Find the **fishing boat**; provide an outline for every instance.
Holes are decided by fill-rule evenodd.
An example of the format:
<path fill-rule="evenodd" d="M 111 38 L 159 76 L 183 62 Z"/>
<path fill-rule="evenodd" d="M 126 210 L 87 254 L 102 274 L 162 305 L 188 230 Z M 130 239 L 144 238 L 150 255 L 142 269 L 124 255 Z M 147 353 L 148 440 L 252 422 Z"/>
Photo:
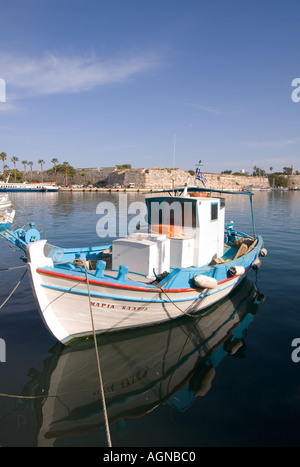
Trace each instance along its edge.
<path fill-rule="evenodd" d="M 46 239 L 27 242 L 26 253 L 32 288 L 37 301 L 41 316 L 51 333 L 63 344 L 68 344 L 75 339 L 82 338 L 90 335 L 155 324 L 174 319 L 203 310 L 224 298 L 235 288 L 252 268 L 258 268 L 261 262 L 259 257 L 267 254 L 262 237 L 255 233 L 252 199 L 253 192 L 238 192 L 239 195 L 249 195 L 253 228 L 253 235 L 245 234 L 235 229 L 233 222 L 225 223 L 225 194 L 236 195 L 236 192 L 185 186 L 177 189 L 150 193 L 145 196 L 148 218 L 148 232 L 138 231 L 112 241 L 110 245 L 90 246 L 83 248 L 63 248 L 48 244 Z"/>

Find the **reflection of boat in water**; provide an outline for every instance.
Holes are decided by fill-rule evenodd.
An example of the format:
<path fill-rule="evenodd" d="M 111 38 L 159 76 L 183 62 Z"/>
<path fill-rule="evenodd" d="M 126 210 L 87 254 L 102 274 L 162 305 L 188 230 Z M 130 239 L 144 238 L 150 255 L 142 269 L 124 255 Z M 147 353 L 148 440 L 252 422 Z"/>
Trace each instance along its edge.
<path fill-rule="evenodd" d="M 142 328 L 105 334 L 98 337 L 99 351 L 108 419 L 110 426 L 119 419 L 140 417 L 162 404 L 166 403 L 179 410 L 183 410 L 190 406 L 196 396 L 205 395 L 209 390 L 216 368 L 225 356 L 242 350 L 245 330 L 257 312 L 260 296 L 257 289 L 249 279 L 245 279 L 225 300 L 211 307 L 197 316 L 187 317 L 148 328 Z M 44 369 L 40 375 L 36 375 L 32 384 L 36 395 L 47 394 L 52 396 L 36 400 L 37 418 L 40 422 L 38 434 L 38 446 L 55 445 L 56 440 L 65 436 L 85 433 L 105 426 L 93 339 L 86 339 L 67 347 L 59 343 L 52 349 L 50 357 L 46 360 Z"/>

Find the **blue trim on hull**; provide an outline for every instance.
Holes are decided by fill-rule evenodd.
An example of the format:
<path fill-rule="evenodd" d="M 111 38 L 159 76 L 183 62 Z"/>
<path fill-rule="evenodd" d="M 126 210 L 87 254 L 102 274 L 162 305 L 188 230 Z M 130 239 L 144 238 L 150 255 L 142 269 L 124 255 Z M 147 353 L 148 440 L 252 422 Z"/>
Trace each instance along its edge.
<path fill-rule="evenodd" d="M 119 296 L 107 294 L 102 294 L 93 292 L 89 292 L 91 297 L 119 300 L 117 301 L 127 301 L 149 303 L 178 303 L 188 301 L 195 301 L 213 295 L 217 293 L 222 292 L 233 285 L 235 285 L 241 280 L 243 276 L 239 277 L 239 278 L 229 285 L 217 290 L 211 290 L 211 292 L 194 297 L 188 297 L 180 299 L 168 300 L 170 299 L 148 299 L 138 298 L 123 296 Z M 88 292 L 84 291 L 74 290 L 62 287 L 46 285 L 47 284 L 42 284 L 42 287 L 52 290 L 55 290 L 59 292 L 68 293 L 86 296 L 89 296 Z M 157 294 L 164 294 L 163 290 L 162 292 L 157 292 Z"/>
<path fill-rule="evenodd" d="M 15 189 L 11 188 L 7 189 L 1 189 L 0 187 L 0 192 L 43 192 L 47 190 L 41 189 Z"/>

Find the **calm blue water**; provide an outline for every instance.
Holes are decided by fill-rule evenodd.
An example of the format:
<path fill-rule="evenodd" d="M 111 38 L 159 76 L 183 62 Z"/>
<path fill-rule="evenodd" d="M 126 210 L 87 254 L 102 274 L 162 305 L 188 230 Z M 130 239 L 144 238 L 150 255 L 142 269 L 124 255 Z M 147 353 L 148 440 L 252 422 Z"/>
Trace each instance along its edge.
<path fill-rule="evenodd" d="M 257 192 L 254 197 L 256 232 L 263 235 L 268 254 L 257 274 L 253 271 L 249 278 L 235 294 L 200 318 L 190 319 L 182 318 L 175 324 L 100 338 L 99 348 L 110 426 L 112 446 L 192 447 L 213 446 L 299 446 L 300 392 L 300 364 L 292 361 L 292 340 L 300 337 L 299 284 L 300 272 L 299 235 L 300 231 L 300 192 Z M 40 319 L 26 274 L 14 295 L 0 310 L 0 337 L 5 343 L 6 361 L 0 363 L 0 446 L 107 446 L 94 349 L 90 341 L 70 349 L 57 344 Z M 61 246 L 95 245 L 108 242 L 97 237 L 96 226 L 99 217 L 96 213 L 96 205 L 103 200 L 117 202 L 117 196 L 96 193 L 22 194 L 14 193 L 10 195 L 17 208 L 16 223 L 21 226 L 32 220 L 42 229 L 49 242 Z M 232 197 L 232 208 L 227 204 L 227 220 L 234 220 L 239 231 L 251 231 L 248 198 Z M 23 275 L 24 268 L 0 272 L 0 305 Z M 21 266 L 20 252 L 1 239 L 0 268 Z M 254 283 L 266 300 L 257 304 L 253 299 Z M 242 344 L 234 355 L 230 355 L 229 347 L 237 343 Z M 142 200 L 143 195 L 130 195 L 128 202 Z M 2 394 L 25 397 L 6 397 Z"/>

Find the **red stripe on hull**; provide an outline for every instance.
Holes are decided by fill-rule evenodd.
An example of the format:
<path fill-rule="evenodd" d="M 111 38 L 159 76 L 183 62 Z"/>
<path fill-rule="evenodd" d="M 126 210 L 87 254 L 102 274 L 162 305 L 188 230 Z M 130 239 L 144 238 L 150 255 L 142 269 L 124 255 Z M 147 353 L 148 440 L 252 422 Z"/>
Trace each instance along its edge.
<path fill-rule="evenodd" d="M 135 286 L 128 285 L 122 284 L 117 284 L 104 281 L 98 281 L 93 279 L 89 279 L 89 283 L 91 284 L 122 289 L 141 291 L 150 292 L 159 292 L 162 290 L 159 288 L 155 288 Z M 76 281 L 81 282 L 86 282 L 86 278 L 84 277 L 73 276 L 68 274 L 60 273 L 58 272 L 45 270 L 37 268 L 37 273 L 42 274 L 53 276 Z M 198 291 L 200 289 L 192 288 L 169 289 L 161 287 L 169 293 L 177 293 Z M 239 276 L 234 276 L 218 282 L 218 285 L 223 284 L 234 279 Z M 247 272 L 250 268 L 246 269 Z"/>

